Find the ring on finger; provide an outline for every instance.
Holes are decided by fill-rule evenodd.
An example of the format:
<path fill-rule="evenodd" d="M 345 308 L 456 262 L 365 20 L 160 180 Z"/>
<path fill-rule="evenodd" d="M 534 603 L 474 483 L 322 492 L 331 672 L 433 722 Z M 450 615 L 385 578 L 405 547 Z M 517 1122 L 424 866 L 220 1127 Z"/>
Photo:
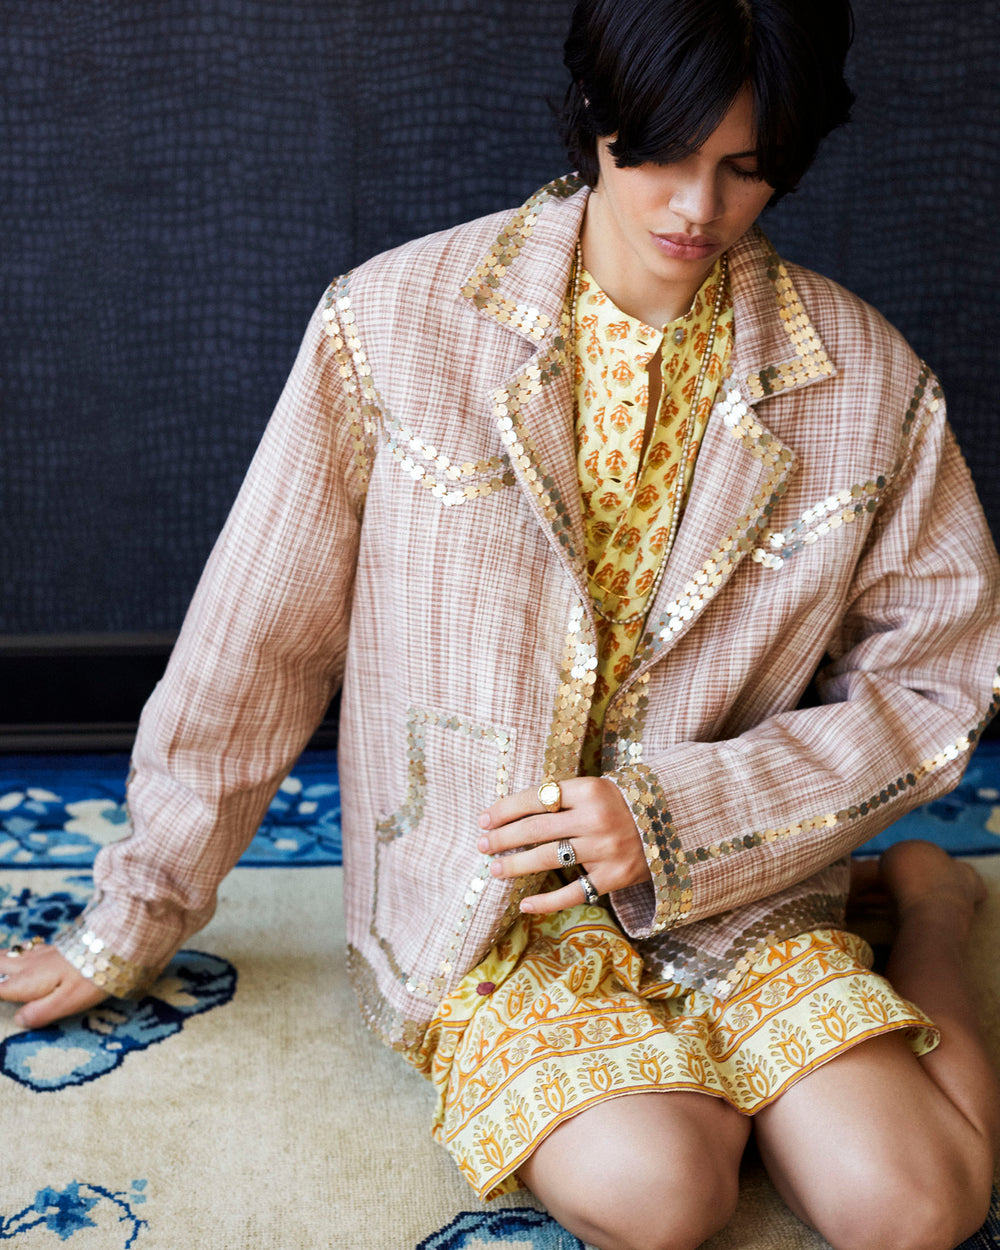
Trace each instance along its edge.
<path fill-rule="evenodd" d="M 597 905 L 600 896 L 586 872 L 581 869 L 579 878 L 581 886 L 583 890 L 585 901 L 588 905 Z"/>
<path fill-rule="evenodd" d="M 6 951 L 6 955 L 10 958 L 14 958 L 18 957 L 33 947 L 43 944 L 44 939 L 35 934 L 30 938 L 16 944 Z"/>
<path fill-rule="evenodd" d="M 569 839 L 564 838 L 559 841 L 557 847 L 557 855 L 560 866 L 565 867 L 572 867 L 577 861 L 576 853 Z"/>
<path fill-rule="evenodd" d="M 540 784 L 537 790 L 537 797 L 544 810 L 551 813 L 559 811 L 562 806 L 561 788 L 558 782 L 553 780 L 546 780 Z"/>

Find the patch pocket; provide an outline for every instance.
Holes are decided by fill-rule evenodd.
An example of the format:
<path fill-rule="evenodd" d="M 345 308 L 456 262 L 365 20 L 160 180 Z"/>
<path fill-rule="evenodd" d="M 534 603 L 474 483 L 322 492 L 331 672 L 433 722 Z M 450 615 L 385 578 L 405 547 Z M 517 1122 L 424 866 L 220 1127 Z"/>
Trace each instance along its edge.
<path fill-rule="evenodd" d="M 477 815 L 498 797 L 508 794 L 510 761 L 514 745 L 514 731 L 427 709 L 410 707 L 407 715 L 409 759 L 407 793 L 402 805 L 376 824 L 375 871 L 376 886 L 370 928 L 393 972 L 410 992 L 435 1003 L 453 979 L 455 955 L 464 944 L 480 903 L 488 893 L 493 908 L 502 885 L 489 874 L 490 858 L 477 850 Z"/>
<path fill-rule="evenodd" d="M 501 454 L 475 460 L 460 460 L 452 458 L 404 426 L 387 413 L 384 420 L 387 446 L 405 473 L 426 488 L 445 507 L 453 506 L 494 493 L 514 484 L 515 476 L 505 455 Z"/>
<path fill-rule="evenodd" d="M 752 559 L 767 569 L 777 570 L 798 553 L 846 525 L 853 524 L 866 514 L 875 512 L 883 496 L 888 480 L 883 474 L 863 484 L 843 489 L 818 502 L 780 529 L 765 529 L 760 536 L 759 544 L 752 552 Z"/>

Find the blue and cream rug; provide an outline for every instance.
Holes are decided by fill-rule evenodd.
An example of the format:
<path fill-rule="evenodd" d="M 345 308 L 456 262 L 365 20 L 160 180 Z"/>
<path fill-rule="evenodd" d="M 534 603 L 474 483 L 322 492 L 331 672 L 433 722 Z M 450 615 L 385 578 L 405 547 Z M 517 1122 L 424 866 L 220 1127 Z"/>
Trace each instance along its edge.
<path fill-rule="evenodd" d="M 20 1250 L 119 1250 L 584 1250 L 526 1196 L 482 1207 L 428 1132 L 433 1095 L 428 1085 L 370 1036 L 360 1021 L 343 964 L 338 786 L 333 753 L 309 753 L 284 783 L 248 853 L 223 885 L 218 914 L 140 1003 L 109 1002 L 77 1019 L 41 1031 L 17 1031 L 13 1005 L 0 1004 L 0 1240 Z M 0 757 L 0 944 L 34 934 L 47 938 L 82 909 L 91 890 L 90 868 L 97 849 L 123 834 L 125 757 L 7 757 Z M 986 1027 L 1000 1061 L 1000 976 L 994 955 L 1000 930 L 1000 853 L 1000 803 L 1000 743 L 981 746 L 959 792 L 896 825 L 887 836 L 931 836 L 957 853 L 978 855 L 992 892 L 980 918 L 976 970 Z M 739 1211 L 731 1227 L 707 1244 L 710 1250 L 820 1250 L 825 1244 L 786 1211 L 759 1169 L 747 1169 Z M 1000 1247 L 999 1209 L 968 1250 Z"/>

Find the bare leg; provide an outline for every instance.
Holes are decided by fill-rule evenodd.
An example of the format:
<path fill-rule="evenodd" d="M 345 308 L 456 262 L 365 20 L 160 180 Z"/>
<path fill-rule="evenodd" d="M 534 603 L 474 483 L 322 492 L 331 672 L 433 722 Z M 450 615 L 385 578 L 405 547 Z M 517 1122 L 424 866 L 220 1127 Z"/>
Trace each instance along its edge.
<path fill-rule="evenodd" d="M 569 1231 L 602 1250 L 694 1250 L 729 1221 L 736 1205 L 740 1159 L 750 1131 L 749 1121 L 720 1099 L 698 1093 L 672 1092 L 630 1095 L 605 1101 L 564 1122 L 545 1139 L 518 1173 L 521 1180 Z"/>
<path fill-rule="evenodd" d="M 888 1247 L 916 1250 L 951 1250 L 985 1220 L 1000 1133 L 1000 1092 L 979 1031 L 963 956 L 976 904 L 986 895 L 984 885 L 973 871 L 930 843 L 906 842 L 891 848 L 881 860 L 881 882 L 896 908 L 898 928 L 887 974 L 899 992 L 922 1008 L 941 1029 L 941 1044 L 930 1054 L 917 1059 L 898 1033 L 864 1043 L 807 1077 L 756 1117 L 760 1151 L 773 1181 L 791 1208 L 840 1250 L 884 1250 Z"/>

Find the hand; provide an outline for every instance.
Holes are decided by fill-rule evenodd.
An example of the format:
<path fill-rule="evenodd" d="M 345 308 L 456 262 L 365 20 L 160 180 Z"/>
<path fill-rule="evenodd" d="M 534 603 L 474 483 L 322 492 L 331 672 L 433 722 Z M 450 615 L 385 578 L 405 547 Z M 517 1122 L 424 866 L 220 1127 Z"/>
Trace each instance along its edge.
<path fill-rule="evenodd" d="M 476 845 L 482 853 L 499 856 L 490 867 L 494 877 L 511 878 L 547 871 L 559 867 L 557 844 L 561 839 L 569 839 L 576 854 L 577 863 L 587 874 L 596 890 L 602 894 L 650 879 L 643 843 L 625 799 L 615 784 L 605 778 L 581 777 L 560 781 L 562 808 L 551 813 L 544 810 L 534 788 L 498 800 L 479 819 L 484 832 Z M 575 881 L 554 891 L 526 897 L 520 904 L 521 912 L 550 913 L 584 902 L 582 886 Z"/>
<path fill-rule="evenodd" d="M 107 993 L 75 969 L 55 948 L 45 945 L 37 945 L 24 950 L 22 954 L 12 955 L 8 952 L 0 952 L 0 1000 L 25 1003 L 14 1017 L 16 1025 L 25 1028 L 40 1028 L 55 1020 L 87 1010 L 107 997 Z"/>

